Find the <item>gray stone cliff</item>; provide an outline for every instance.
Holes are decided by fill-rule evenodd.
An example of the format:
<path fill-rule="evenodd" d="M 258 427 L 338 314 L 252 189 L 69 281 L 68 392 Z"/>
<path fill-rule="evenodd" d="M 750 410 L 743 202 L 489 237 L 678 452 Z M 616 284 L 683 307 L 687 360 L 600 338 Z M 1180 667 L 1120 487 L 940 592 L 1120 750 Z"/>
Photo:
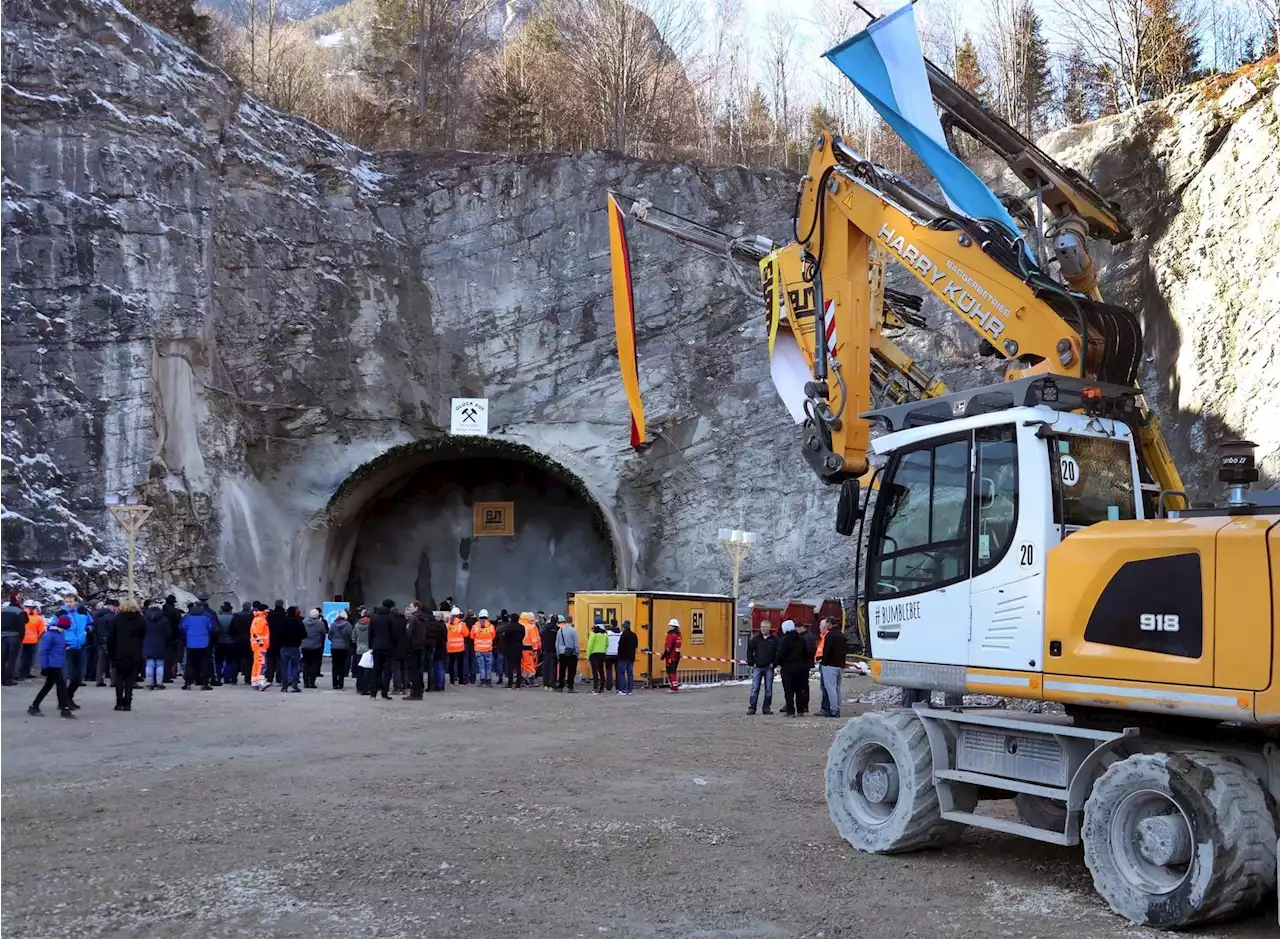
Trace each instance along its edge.
<path fill-rule="evenodd" d="M 721 228 L 787 236 L 795 181 L 777 172 L 696 169 L 603 155 L 370 154 L 243 95 L 223 73 L 108 0 L 29 0 L 6 9 L 3 140 L 3 525 L 5 569 L 47 586 L 66 579 L 88 589 L 120 584 L 124 539 L 102 506 L 108 492 L 135 492 L 156 509 L 141 538 L 140 575 L 147 590 L 208 589 L 218 599 L 327 598 L 348 588 L 368 508 L 447 453 L 451 396 L 489 398 L 491 441 L 457 450 L 465 459 L 537 462 L 582 494 L 613 557 L 610 576 L 583 560 L 583 586 L 726 591 L 729 569 L 715 538 L 722 525 L 763 533 L 744 568 L 743 596 L 851 595 L 853 552 L 832 530 L 835 494 L 817 483 L 798 453 L 798 435 L 769 384 L 762 317 L 716 266 L 653 233 L 632 233 L 642 383 L 654 444 L 632 451 L 614 349 L 604 194 L 610 188 L 639 195 Z M 1275 359 L 1280 313 L 1276 81 L 1259 78 L 1211 100 L 1196 91 L 1053 137 L 1049 149 L 1097 179 L 1134 217 L 1140 235 L 1108 258 L 1105 289 L 1146 308 L 1153 336 L 1148 381 L 1199 498 L 1213 494 L 1210 447 L 1226 436 L 1252 436 L 1271 479 L 1280 474 L 1280 380 Z M 975 338 L 928 305 L 935 329 L 908 342 L 957 386 L 973 373 Z M 402 601 L 429 560 L 405 559 Z"/>

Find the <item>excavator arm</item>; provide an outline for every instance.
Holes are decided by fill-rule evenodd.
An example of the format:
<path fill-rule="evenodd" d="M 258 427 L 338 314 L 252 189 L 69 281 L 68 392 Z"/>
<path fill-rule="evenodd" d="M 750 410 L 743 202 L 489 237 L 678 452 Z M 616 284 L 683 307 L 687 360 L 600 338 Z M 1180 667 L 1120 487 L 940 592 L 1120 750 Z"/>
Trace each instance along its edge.
<path fill-rule="evenodd" d="M 952 213 L 891 172 L 870 163 L 829 134 L 821 134 L 814 145 L 807 174 L 801 181 L 796 227 L 798 240 L 779 249 L 773 264 L 781 288 L 764 275 L 765 307 L 774 309 L 774 290 L 784 290 L 784 318 L 779 328 L 788 328 L 807 359 L 814 379 L 806 389 L 805 455 L 828 483 L 862 475 L 866 470 L 870 426 L 857 416 L 871 408 L 871 365 L 892 357 L 894 347 L 883 339 L 884 318 L 873 297 L 881 258 L 894 260 L 985 340 L 985 351 L 1008 360 L 1007 379 L 1040 374 L 1080 377 L 1114 385 L 1134 386 L 1142 351 L 1142 337 L 1136 318 L 1129 310 L 1081 296 L 1058 284 L 1026 258 L 1022 245 L 1001 228 Z M 1160 490 L 1181 492 L 1181 482 L 1153 415 L 1139 395 L 1133 418 L 1141 444 L 1144 480 L 1153 496 Z M 817 342 L 815 328 L 820 309 L 829 343 Z"/>
<path fill-rule="evenodd" d="M 983 339 L 983 353 L 1007 359 L 1006 378 L 1059 374 L 1132 388 L 1142 353 L 1142 333 L 1133 312 L 1083 295 L 1060 284 L 1030 260 L 1024 245 L 1001 227 L 951 212 L 896 174 L 866 160 L 833 135 L 818 136 L 798 195 L 794 241 L 780 247 L 760 236 L 732 238 L 686 219 L 660 220 L 646 201 L 635 202 L 630 215 L 643 224 L 671 234 L 698 250 L 738 264 L 758 264 L 774 362 L 791 357 L 790 375 L 806 374 L 801 388 L 792 388 L 792 410 L 803 410 L 803 454 L 821 478 L 830 484 L 861 476 L 868 471 L 871 426 L 861 415 L 879 406 L 943 394 L 948 390 L 891 340 L 896 328 L 919 321 L 917 301 L 885 285 L 886 265 L 894 260 Z M 1139 394 L 1131 420 L 1139 437 L 1147 502 L 1154 506 L 1159 491 L 1182 492 L 1181 482 L 1153 415 Z"/>

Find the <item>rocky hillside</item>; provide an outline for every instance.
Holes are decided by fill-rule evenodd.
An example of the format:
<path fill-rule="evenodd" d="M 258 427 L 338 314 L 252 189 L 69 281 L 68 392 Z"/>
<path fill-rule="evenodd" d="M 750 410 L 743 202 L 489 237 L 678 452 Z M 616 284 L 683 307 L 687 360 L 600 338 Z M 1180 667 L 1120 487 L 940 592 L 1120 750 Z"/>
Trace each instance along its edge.
<path fill-rule="evenodd" d="M 768 382 L 760 317 L 725 281 L 725 273 L 653 234 L 633 238 L 644 392 L 656 443 L 641 454 L 630 451 L 614 355 L 603 200 L 608 187 L 644 195 L 725 229 L 788 232 L 794 181 L 768 172 L 708 171 L 601 155 L 370 154 L 244 96 L 216 69 L 108 0 L 27 0 L 9 7 L 4 42 L 3 534 L 5 570 L 88 585 L 118 578 L 123 541 L 102 506 L 107 492 L 135 491 L 157 508 L 141 542 L 147 588 L 208 588 L 221 598 L 340 593 L 361 505 L 358 480 L 393 471 L 397 455 L 440 444 L 452 395 L 487 395 L 495 439 L 543 454 L 599 506 L 616 547 L 622 585 L 714 591 L 728 586 L 716 529 L 729 524 L 768 533 L 744 569 L 744 595 L 851 593 L 849 545 L 832 534 L 833 493 L 818 487 L 797 453 L 796 434 Z M 1280 378 L 1276 356 L 1280 301 L 1273 251 L 1280 245 L 1280 184 L 1275 75 L 1255 74 L 1224 89 L 1194 89 L 1139 111 L 1054 135 L 1048 147 L 1121 201 L 1140 234 L 1107 259 L 1106 288 L 1145 309 L 1152 348 L 1148 378 L 1184 466 L 1200 468 L 1219 438 L 1246 434 L 1261 444 L 1266 472 L 1280 476 Z M 975 339 L 928 306 L 937 330 L 911 339 L 944 375 L 958 379 L 973 368 Z"/>
<path fill-rule="evenodd" d="M 1217 445 L 1225 439 L 1245 437 L 1256 442 L 1265 485 L 1280 485 L 1280 106 L 1280 88 L 1274 58 L 1229 78 L 1202 82 L 1166 99 L 1102 121 L 1057 131 L 1041 143 L 1056 159 L 1087 174 L 1099 189 L 1119 199 L 1136 235 L 1104 255 L 1104 289 L 1109 299 L 1142 311 L 1148 356 L 1142 386 L 1154 400 L 1188 488 L 1201 500 L 1221 495 L 1216 478 Z"/>

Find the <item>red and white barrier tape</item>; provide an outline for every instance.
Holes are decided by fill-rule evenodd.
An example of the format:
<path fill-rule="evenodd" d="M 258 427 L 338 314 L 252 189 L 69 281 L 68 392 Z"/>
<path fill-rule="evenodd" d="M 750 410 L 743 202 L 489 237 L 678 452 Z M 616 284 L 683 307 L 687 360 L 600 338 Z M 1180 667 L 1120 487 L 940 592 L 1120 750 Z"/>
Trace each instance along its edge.
<path fill-rule="evenodd" d="M 716 662 L 745 665 L 751 665 L 749 661 L 729 658 L 724 658 L 684 655 L 682 653 L 680 661 L 697 661 Z M 844 670 L 866 675 L 870 674 L 869 666 L 864 662 L 856 662 L 851 665 L 845 665 Z"/>

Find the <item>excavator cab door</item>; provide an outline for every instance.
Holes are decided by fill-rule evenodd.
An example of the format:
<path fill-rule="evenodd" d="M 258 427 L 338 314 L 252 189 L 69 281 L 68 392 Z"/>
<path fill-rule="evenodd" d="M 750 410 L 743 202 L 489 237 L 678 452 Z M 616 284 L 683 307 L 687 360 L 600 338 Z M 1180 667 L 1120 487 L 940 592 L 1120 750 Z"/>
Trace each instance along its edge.
<path fill-rule="evenodd" d="M 884 474 L 877 502 L 868 557 L 868 628 L 874 658 L 905 662 L 962 665 L 967 663 L 970 627 L 970 565 L 972 521 L 971 455 L 973 433 L 968 431 L 925 440 L 894 451 Z"/>

